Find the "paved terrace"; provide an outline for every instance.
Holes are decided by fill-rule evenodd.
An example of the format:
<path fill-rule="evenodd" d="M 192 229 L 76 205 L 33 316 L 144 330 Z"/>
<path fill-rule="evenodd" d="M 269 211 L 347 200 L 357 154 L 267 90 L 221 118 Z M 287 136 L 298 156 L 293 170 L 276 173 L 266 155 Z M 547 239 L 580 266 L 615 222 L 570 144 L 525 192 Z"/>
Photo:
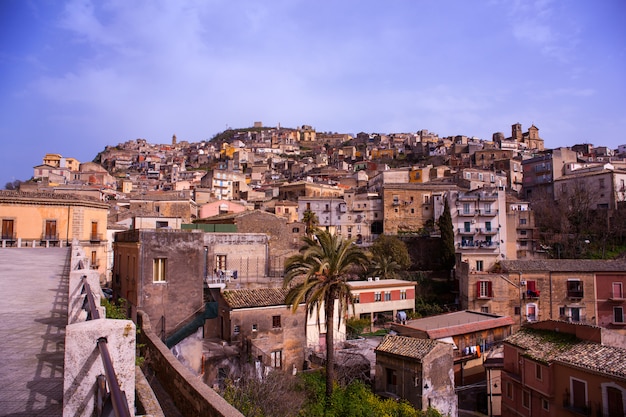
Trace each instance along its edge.
<path fill-rule="evenodd" d="M 5 417 L 58 417 L 62 415 L 65 328 L 67 321 L 67 310 L 69 263 L 69 248 L 0 248 L 0 343 L 0 350 L 3 356 L 0 366 L 0 416 Z"/>

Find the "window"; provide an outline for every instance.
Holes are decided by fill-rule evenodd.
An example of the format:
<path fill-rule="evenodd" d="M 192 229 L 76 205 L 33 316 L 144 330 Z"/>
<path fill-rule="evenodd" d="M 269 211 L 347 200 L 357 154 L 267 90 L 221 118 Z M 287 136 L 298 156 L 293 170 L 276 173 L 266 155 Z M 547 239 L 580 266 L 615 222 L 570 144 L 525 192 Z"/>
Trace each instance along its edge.
<path fill-rule="evenodd" d="M 477 294 L 479 298 L 491 298 L 492 296 L 492 285 L 491 281 L 478 281 L 477 284 Z"/>
<path fill-rule="evenodd" d="M 481 306 L 480 311 L 483 313 L 489 313 L 489 307 L 487 306 Z"/>
<path fill-rule="evenodd" d="M 402 300 L 406 300 L 407 297 L 406 290 L 400 290 L 400 299 Z"/>
<path fill-rule="evenodd" d="M 294 227 L 293 229 L 292 227 L 292 233 L 299 233 L 299 229 L 298 227 Z"/>
<path fill-rule="evenodd" d="M 583 298 L 583 285 L 581 281 L 577 279 L 568 279 L 567 284 L 567 296 L 570 298 Z"/>
<path fill-rule="evenodd" d="M 153 282 L 166 282 L 166 276 L 167 258 L 155 258 L 153 261 Z"/>
<path fill-rule="evenodd" d="M 537 380 L 542 380 L 542 366 L 538 363 L 536 363 L 535 366 L 535 376 Z"/>
<path fill-rule="evenodd" d="M 483 268 L 484 264 L 482 260 L 477 260 L 476 263 L 476 271 L 483 271 Z"/>
<path fill-rule="evenodd" d="M 360 294 L 353 294 L 353 303 L 356 304 L 360 303 Z"/>
<path fill-rule="evenodd" d="M 168 222 L 166 221 L 156 221 L 156 228 L 167 228 L 168 226 Z"/>
<path fill-rule="evenodd" d="M 256 324 L 252 324 L 252 330 L 253 332 L 257 332 L 258 330 L 258 325 Z"/>
<path fill-rule="evenodd" d="M 271 366 L 274 368 L 282 368 L 282 350 L 278 350 L 276 351 L 272 351 L 271 354 Z"/>
<path fill-rule="evenodd" d="M 398 205 L 399 203 L 399 196 L 397 195 L 393 195 L 393 205 Z"/>
<path fill-rule="evenodd" d="M 45 227 L 44 240 L 57 240 L 56 221 L 57 220 L 46 220 L 45 223 Z"/>
<path fill-rule="evenodd" d="M 389 368 L 385 368 L 386 372 L 387 391 L 392 393 L 396 393 L 397 389 L 397 375 L 395 370 Z"/>
<path fill-rule="evenodd" d="M 384 293 L 385 295 L 385 301 L 391 301 L 391 292 L 388 291 Z"/>
<path fill-rule="evenodd" d="M 240 327 L 239 325 L 235 325 L 234 327 L 233 334 L 235 335 L 239 335 L 240 331 Z"/>
<path fill-rule="evenodd" d="M 533 303 L 529 303 L 531 304 L 527 304 L 526 308 L 527 320 L 530 321 L 537 321 L 538 317 L 538 309 L 537 304 Z"/>
<path fill-rule="evenodd" d="M 506 394 L 507 398 L 512 399 L 513 399 L 513 387 L 512 383 L 508 382 L 506 384 Z"/>
<path fill-rule="evenodd" d="M 485 228 L 487 232 L 493 231 L 492 230 L 492 226 L 490 221 L 486 221 L 485 224 Z"/>
<path fill-rule="evenodd" d="M 520 225 L 526 225 L 527 223 L 527 219 L 525 218 L 520 218 Z"/>
<path fill-rule="evenodd" d="M 277 328 L 281 328 L 281 316 L 279 315 L 274 315 L 276 316 L 272 316 L 272 328 L 277 329 Z"/>
<path fill-rule="evenodd" d="M 90 264 L 92 268 L 98 268 L 97 259 L 97 255 L 96 251 L 91 251 L 91 255 Z"/>
<path fill-rule="evenodd" d="M 522 394 L 522 404 L 524 408 L 529 409 L 530 409 L 530 392 L 524 390 Z"/>
<path fill-rule="evenodd" d="M 622 283 L 620 282 L 613 282 L 612 285 L 612 297 L 610 298 L 617 299 L 622 299 L 623 297 L 623 292 Z"/>
<path fill-rule="evenodd" d="M 464 222 L 464 232 L 466 233 L 470 233 L 471 227 L 471 223 L 469 222 Z"/>
<path fill-rule="evenodd" d="M 216 255 L 216 268 L 219 272 L 220 271 L 226 270 L 226 266 L 227 256 L 225 255 Z"/>
<path fill-rule="evenodd" d="M 514 309 L 514 315 L 520 315 L 521 313 L 521 308 L 519 306 L 515 306 Z"/>
<path fill-rule="evenodd" d="M 542 397 L 541 402 L 543 410 L 548 411 L 549 411 L 549 401 L 547 399 L 543 398 Z"/>
<path fill-rule="evenodd" d="M 601 178 L 600 180 L 599 178 L 599 188 L 601 189 L 605 188 L 605 180 Z"/>
<path fill-rule="evenodd" d="M 620 307 L 614 307 L 613 310 L 613 322 L 616 323 L 624 323 L 624 318 L 623 307 L 619 306 Z"/>
<path fill-rule="evenodd" d="M 2 222 L 2 231 L 1 238 L 4 239 L 14 239 L 14 220 L 10 219 L 3 219 Z"/>
<path fill-rule="evenodd" d="M 520 235 L 522 236 L 526 236 L 527 234 L 527 230 L 520 230 Z"/>
<path fill-rule="evenodd" d="M 587 385 L 585 381 L 572 378 L 570 380 L 570 390 L 571 394 L 570 399 L 570 405 L 574 408 L 582 410 L 586 409 L 587 403 Z"/>
<path fill-rule="evenodd" d="M 470 214 L 470 204 L 468 203 L 463 203 L 463 214 Z"/>
<path fill-rule="evenodd" d="M 381 301 L 381 293 L 379 292 L 375 292 L 375 297 L 374 301 L 377 301 L 375 302 Z"/>

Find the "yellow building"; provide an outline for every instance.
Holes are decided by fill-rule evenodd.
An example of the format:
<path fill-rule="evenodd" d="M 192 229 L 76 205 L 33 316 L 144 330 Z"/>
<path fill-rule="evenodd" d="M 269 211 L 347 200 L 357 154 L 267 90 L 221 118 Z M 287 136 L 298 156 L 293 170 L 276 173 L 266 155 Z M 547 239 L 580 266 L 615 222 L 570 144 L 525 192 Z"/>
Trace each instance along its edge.
<path fill-rule="evenodd" d="M 108 205 L 96 199 L 68 194 L 58 194 L 34 192 L 0 191 L 1 247 L 39 247 L 64 246 L 76 239 L 85 248 L 91 268 L 100 272 L 102 283 L 105 279 L 107 252 L 107 241 L 106 237 Z"/>

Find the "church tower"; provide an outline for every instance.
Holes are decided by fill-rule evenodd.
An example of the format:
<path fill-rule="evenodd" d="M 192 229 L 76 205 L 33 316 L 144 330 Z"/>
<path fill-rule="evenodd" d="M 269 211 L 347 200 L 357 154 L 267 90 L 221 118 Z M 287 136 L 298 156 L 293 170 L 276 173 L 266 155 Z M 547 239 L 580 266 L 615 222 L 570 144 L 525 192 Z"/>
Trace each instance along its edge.
<path fill-rule="evenodd" d="M 175 133 L 172 138 L 172 146 L 175 146 L 177 143 L 177 139 Z"/>

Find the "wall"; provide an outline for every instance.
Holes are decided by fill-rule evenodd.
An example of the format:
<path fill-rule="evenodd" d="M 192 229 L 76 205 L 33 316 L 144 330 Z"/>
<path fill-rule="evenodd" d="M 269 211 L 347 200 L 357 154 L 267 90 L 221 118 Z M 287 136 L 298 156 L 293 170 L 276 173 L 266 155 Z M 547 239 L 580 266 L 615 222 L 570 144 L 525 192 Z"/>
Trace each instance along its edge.
<path fill-rule="evenodd" d="M 141 352 L 146 359 L 146 364 L 152 371 L 181 413 L 187 417 L 243 417 L 243 415 L 178 361 L 157 336 L 152 329 L 148 315 L 141 311 L 138 314 L 138 324 L 141 328 L 140 337 L 140 342 L 144 344 Z"/>

